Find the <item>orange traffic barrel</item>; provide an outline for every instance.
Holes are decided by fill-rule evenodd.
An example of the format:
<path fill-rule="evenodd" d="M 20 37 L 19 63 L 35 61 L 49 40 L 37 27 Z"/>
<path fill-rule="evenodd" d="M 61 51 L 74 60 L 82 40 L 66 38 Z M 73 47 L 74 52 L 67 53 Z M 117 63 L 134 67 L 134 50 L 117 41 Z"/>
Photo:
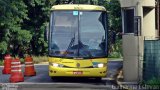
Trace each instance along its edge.
<path fill-rule="evenodd" d="M 12 58 L 8 53 L 4 58 L 4 69 L 2 71 L 3 74 L 10 74 L 11 72 L 11 62 Z"/>
<path fill-rule="evenodd" d="M 25 62 L 25 70 L 24 75 L 27 76 L 35 76 L 36 74 L 36 72 L 34 68 L 33 59 L 32 57 L 28 55 L 27 57 L 26 55 Z"/>
<path fill-rule="evenodd" d="M 19 58 L 15 58 L 17 59 L 12 60 L 11 65 L 11 72 L 10 81 L 11 83 L 22 82 L 24 81 L 24 77 L 22 73 L 21 64 Z"/>

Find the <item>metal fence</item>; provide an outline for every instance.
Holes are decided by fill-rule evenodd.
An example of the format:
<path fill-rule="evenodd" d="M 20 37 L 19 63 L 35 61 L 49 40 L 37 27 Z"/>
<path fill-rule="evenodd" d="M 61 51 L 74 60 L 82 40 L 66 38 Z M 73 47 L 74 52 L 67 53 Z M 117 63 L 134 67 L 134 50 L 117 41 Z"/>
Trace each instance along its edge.
<path fill-rule="evenodd" d="M 153 78 L 159 78 L 160 76 L 160 40 L 145 40 L 144 43 L 144 57 L 143 72 L 143 79 L 145 80 L 149 80 Z"/>

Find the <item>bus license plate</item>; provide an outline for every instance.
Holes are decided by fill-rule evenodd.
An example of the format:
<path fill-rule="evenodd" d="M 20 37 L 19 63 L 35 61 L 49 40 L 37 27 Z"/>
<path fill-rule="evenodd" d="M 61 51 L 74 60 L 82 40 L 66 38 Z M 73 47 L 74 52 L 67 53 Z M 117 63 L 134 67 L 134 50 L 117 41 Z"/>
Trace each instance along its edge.
<path fill-rule="evenodd" d="M 73 74 L 76 75 L 82 75 L 84 73 L 81 71 L 73 71 Z"/>

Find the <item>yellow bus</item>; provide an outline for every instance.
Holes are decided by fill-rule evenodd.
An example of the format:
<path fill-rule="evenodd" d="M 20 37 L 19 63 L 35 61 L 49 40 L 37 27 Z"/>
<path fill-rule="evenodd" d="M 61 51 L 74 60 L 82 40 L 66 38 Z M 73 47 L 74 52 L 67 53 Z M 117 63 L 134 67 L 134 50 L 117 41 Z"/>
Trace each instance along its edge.
<path fill-rule="evenodd" d="M 95 5 L 69 4 L 65 4 L 63 5 L 56 5 L 51 8 L 51 12 L 49 28 L 49 76 L 54 77 L 52 78 L 59 77 L 90 77 L 95 78 L 99 80 L 103 77 L 106 77 L 107 71 L 107 58 L 108 50 L 107 31 L 108 33 L 107 24 L 107 15 L 106 10 L 104 7 Z"/>

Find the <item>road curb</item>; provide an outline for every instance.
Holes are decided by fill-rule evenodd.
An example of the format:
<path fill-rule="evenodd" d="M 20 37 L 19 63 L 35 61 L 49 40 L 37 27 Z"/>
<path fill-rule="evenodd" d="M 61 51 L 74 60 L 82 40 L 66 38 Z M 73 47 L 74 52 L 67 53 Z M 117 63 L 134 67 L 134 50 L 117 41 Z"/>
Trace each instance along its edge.
<path fill-rule="evenodd" d="M 119 61 L 123 62 L 123 60 L 108 60 L 108 62 L 115 62 Z"/>
<path fill-rule="evenodd" d="M 92 85 L 86 84 L 88 85 L 84 84 L 70 83 L 4 83 L 4 85 L 7 85 L 12 86 L 10 85 L 15 86 L 16 86 L 21 89 L 22 88 L 49 88 L 60 89 L 58 88 L 65 90 L 67 89 L 65 88 L 71 88 L 71 90 L 76 89 L 80 90 L 80 89 L 84 90 L 82 89 L 89 89 L 94 90 L 92 89 L 96 90 L 98 89 L 99 90 L 103 90 L 101 89 L 106 90 L 112 90 L 110 89 L 106 89 L 109 88 L 106 84 L 106 86 L 102 85 L 98 86 L 96 85 Z"/>

